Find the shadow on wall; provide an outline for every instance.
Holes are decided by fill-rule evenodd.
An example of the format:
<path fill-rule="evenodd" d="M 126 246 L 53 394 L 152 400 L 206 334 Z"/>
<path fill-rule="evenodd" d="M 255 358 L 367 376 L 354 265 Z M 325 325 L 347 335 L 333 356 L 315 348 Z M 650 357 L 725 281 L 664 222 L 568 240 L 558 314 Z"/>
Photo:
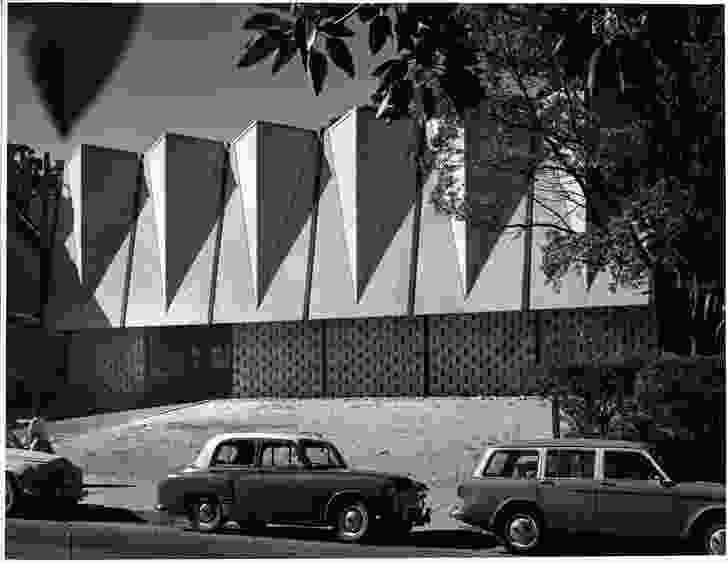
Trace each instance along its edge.
<path fill-rule="evenodd" d="M 74 219 L 73 208 L 70 197 L 62 197 L 57 208 L 57 222 L 51 268 L 51 275 L 46 313 L 47 325 L 50 329 L 62 330 L 79 326 L 78 322 L 73 321 L 84 319 L 84 325 L 98 327 L 112 327 L 111 321 L 102 309 L 95 298 L 93 285 L 90 289 L 84 286 L 71 253 L 76 254 L 73 230 Z"/>

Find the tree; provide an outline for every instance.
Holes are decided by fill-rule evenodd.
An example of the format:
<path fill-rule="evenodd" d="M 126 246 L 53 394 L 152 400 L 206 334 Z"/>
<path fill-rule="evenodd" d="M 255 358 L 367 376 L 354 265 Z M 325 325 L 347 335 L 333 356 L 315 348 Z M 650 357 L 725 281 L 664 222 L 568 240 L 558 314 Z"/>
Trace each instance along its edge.
<path fill-rule="evenodd" d="M 613 285 L 651 290 L 658 314 L 662 348 L 680 353 L 708 353 L 722 349 L 724 317 L 723 58 L 723 7 L 504 5 L 292 5 L 254 14 L 243 26 L 258 33 L 246 46 L 238 67 L 252 66 L 275 54 L 273 74 L 298 55 L 317 95 L 322 90 L 328 71 L 327 59 L 353 77 L 355 71 L 346 41 L 355 32 L 345 24 L 355 16 L 368 27 L 370 53 L 376 54 L 390 41 L 397 54 L 371 71 L 380 82 L 372 97 L 384 119 L 412 116 L 420 126 L 419 166 L 426 167 L 425 124 L 434 117 L 446 123 L 433 142 L 446 156 L 435 161 L 443 173 L 435 201 L 441 210 L 469 221 L 489 221 L 500 202 L 475 199 L 459 187 L 451 169 L 460 149 L 452 141 L 466 112 L 485 103 L 488 117 L 499 127 L 498 146 L 486 160 L 473 165 L 514 170 L 536 180 L 534 199 L 547 210 L 549 193 L 568 201 L 567 212 L 584 214 L 588 228 L 576 230 L 566 214 L 553 210 L 542 268 L 555 287 L 571 268 L 610 272 Z M 514 153 L 513 137 L 523 131 L 540 140 L 530 159 Z M 530 225 L 498 225 L 522 229 Z"/>

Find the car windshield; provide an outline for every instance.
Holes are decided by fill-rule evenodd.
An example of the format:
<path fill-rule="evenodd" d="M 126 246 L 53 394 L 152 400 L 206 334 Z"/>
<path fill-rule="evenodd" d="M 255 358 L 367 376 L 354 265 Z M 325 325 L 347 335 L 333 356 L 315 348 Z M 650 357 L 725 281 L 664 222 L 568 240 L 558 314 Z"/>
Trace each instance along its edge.
<path fill-rule="evenodd" d="M 346 468 L 346 464 L 337 449 L 330 443 L 315 441 L 302 441 L 301 446 L 303 457 L 314 469 Z"/>

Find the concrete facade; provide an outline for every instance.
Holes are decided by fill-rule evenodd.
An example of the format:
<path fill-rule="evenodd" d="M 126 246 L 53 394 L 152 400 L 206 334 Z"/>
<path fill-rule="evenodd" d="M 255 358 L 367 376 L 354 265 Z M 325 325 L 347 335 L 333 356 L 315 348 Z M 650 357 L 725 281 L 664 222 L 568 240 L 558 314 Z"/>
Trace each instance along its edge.
<path fill-rule="evenodd" d="M 142 155 L 83 145 L 67 165 L 67 181 L 71 188 L 56 238 L 56 282 L 48 322 L 55 330 L 82 330 L 92 327 L 171 326 L 463 313 L 646 304 L 646 297 L 636 292 L 607 290 L 607 273 L 588 280 L 574 272 L 565 277 L 561 294 L 546 286 L 540 264 L 545 228 L 534 228 L 530 239 L 502 226 L 548 220 L 540 203 L 528 206 L 532 192 L 523 174 L 500 172 L 471 164 L 488 158 L 494 132 L 480 112 L 474 112 L 465 125 L 466 191 L 498 202 L 498 217 L 482 224 L 462 222 L 435 214 L 428 196 L 437 179 L 426 177 L 421 192 L 416 184 L 413 124 L 406 119 L 387 125 L 366 108 L 354 108 L 325 130 L 322 145 L 313 131 L 256 121 L 229 144 L 168 133 Z M 517 149 L 527 156 L 534 146 L 529 137 L 516 140 Z M 548 204 L 565 207 L 563 200 Z"/>
<path fill-rule="evenodd" d="M 546 284 L 539 266 L 545 229 L 535 227 L 530 237 L 502 227 L 542 221 L 545 211 L 531 199 L 535 191 L 521 174 L 490 171 L 474 164 L 491 152 L 493 129 L 478 110 L 465 122 L 465 190 L 498 203 L 498 216 L 486 224 L 467 224 L 436 213 L 429 196 L 438 178 L 433 174 L 418 185 L 414 163 L 415 131 L 409 120 L 385 124 L 368 108 L 353 108 L 321 133 L 267 122 L 254 122 L 229 143 L 168 133 L 141 154 L 84 144 L 67 164 L 65 179 L 70 189 L 60 206 L 53 253 L 53 277 L 46 314 L 47 328 L 69 334 L 64 370 L 71 389 L 87 389 L 87 407 L 105 410 L 219 396 L 324 396 L 521 393 L 533 390 L 544 365 L 596 357 L 603 348 L 614 358 L 653 348 L 656 338 L 647 297 L 637 292 L 607 290 L 607 275 L 568 274 L 559 294 Z M 586 354 L 584 340 L 596 318 L 610 341 Z M 537 145 L 528 137 L 515 139 L 516 150 L 528 157 Z"/>

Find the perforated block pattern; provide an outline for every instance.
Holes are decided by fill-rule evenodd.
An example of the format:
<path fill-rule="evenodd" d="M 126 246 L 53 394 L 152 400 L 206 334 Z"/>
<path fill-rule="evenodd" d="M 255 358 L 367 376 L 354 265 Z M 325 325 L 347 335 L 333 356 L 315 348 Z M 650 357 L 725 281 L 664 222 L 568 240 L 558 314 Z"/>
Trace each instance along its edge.
<path fill-rule="evenodd" d="M 233 327 L 233 397 L 316 397 L 321 395 L 322 347 L 320 323 L 281 322 L 277 323 L 246 324 Z"/>
<path fill-rule="evenodd" d="M 528 377 L 536 361 L 536 340 L 534 313 L 527 313 L 506 311 L 480 314 L 433 316 L 430 320 L 431 377 L 430 386 L 432 395 L 523 394 L 528 383 Z"/>
<path fill-rule="evenodd" d="M 424 335 L 422 318 L 372 318 L 368 319 L 338 319 L 326 321 L 327 383 L 329 395 L 337 397 L 360 396 L 406 396 L 421 395 L 424 375 Z"/>
<path fill-rule="evenodd" d="M 546 365 L 560 365 L 578 362 L 596 362 L 606 360 L 617 360 L 648 351 L 655 348 L 657 344 L 657 327 L 654 311 L 651 307 L 621 307 L 567 310 L 552 310 L 540 312 L 542 363 Z"/>

